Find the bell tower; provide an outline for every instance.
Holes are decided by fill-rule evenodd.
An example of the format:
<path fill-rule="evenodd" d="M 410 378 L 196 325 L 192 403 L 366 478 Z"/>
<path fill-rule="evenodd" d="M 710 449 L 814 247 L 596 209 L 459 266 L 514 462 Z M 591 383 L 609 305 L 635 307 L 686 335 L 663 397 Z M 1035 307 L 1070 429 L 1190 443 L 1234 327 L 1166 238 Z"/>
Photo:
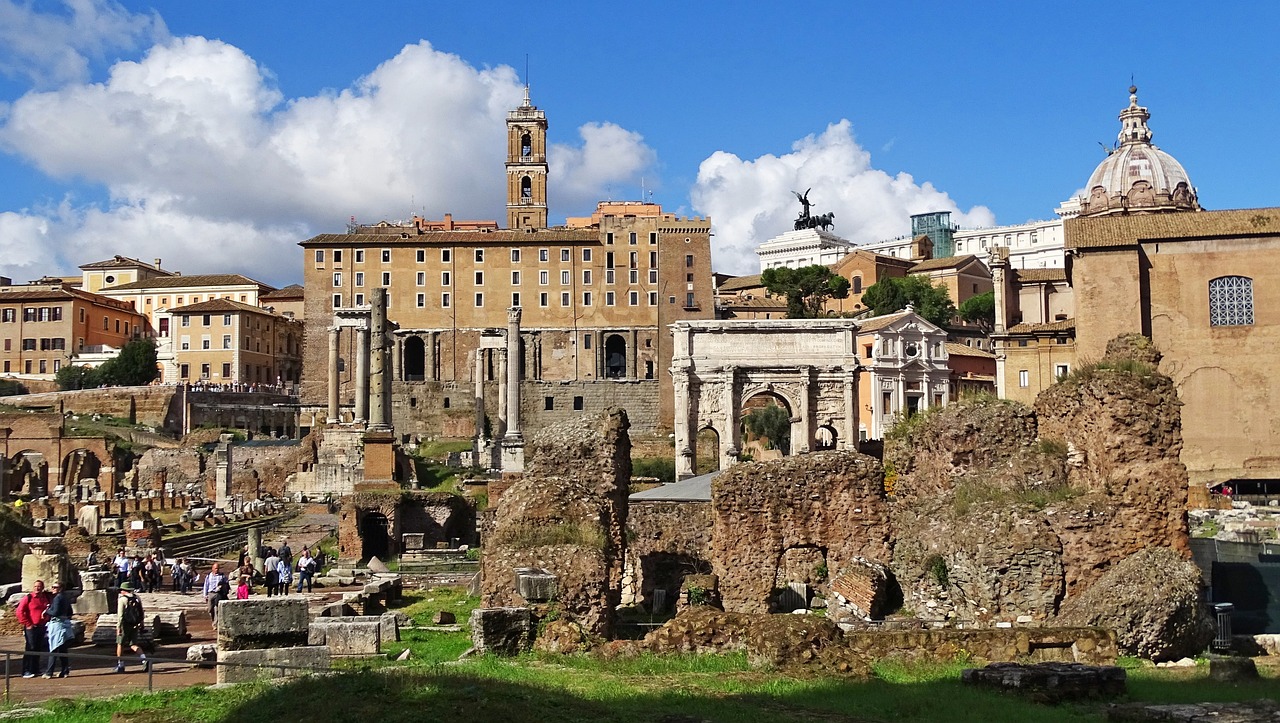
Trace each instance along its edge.
<path fill-rule="evenodd" d="M 506 164 L 507 180 L 507 227 L 511 229 L 547 228 L 547 174 L 546 145 L 547 123 L 545 112 L 532 105 L 529 96 L 529 89 L 526 84 L 522 106 L 507 113 L 508 151 Z"/>

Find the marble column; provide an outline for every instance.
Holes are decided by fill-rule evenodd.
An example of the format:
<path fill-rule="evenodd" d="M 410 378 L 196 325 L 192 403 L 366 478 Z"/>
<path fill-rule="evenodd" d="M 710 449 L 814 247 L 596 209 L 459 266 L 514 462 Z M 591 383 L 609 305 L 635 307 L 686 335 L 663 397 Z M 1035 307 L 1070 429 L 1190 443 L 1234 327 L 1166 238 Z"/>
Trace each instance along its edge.
<path fill-rule="evenodd" d="M 519 362 L 521 307 L 510 307 L 508 311 L 508 325 L 506 338 L 508 363 L 507 368 L 507 428 L 501 444 L 501 468 L 504 473 L 516 473 L 524 471 L 524 441 L 520 426 L 520 366 Z"/>
<path fill-rule="evenodd" d="M 329 355 L 328 364 L 328 406 L 326 424 L 335 424 L 339 422 L 339 394 L 340 378 L 339 373 L 340 327 L 334 326 L 328 328 Z"/>
<path fill-rule="evenodd" d="M 857 450 L 859 443 L 858 425 L 860 414 L 859 404 L 856 386 L 857 371 L 844 371 L 843 390 L 845 409 L 845 441 L 840 447 L 847 450 Z"/>
<path fill-rule="evenodd" d="M 672 368 L 674 395 L 674 438 L 676 474 L 677 479 L 682 479 L 696 475 L 695 458 L 690 402 L 690 385 L 688 369 L 678 369 Z"/>
<path fill-rule="evenodd" d="M 726 421 L 721 442 L 721 454 L 720 469 L 726 469 L 730 466 L 737 463 L 740 452 L 738 444 L 738 429 L 740 421 L 740 417 L 736 402 L 736 368 L 731 366 L 725 368 L 722 374 L 722 404 Z"/>
<path fill-rule="evenodd" d="M 498 400 L 497 425 L 493 431 L 495 437 L 504 436 L 507 428 L 508 402 L 508 388 L 509 380 L 507 368 L 508 360 L 508 350 L 504 349 L 494 351 L 498 356 L 498 363 L 497 376 L 499 392 L 497 396 Z"/>
<path fill-rule="evenodd" d="M 813 392 L 813 367 L 807 366 L 800 366 L 800 407 L 799 411 L 800 423 L 798 440 L 793 440 L 792 454 L 803 454 L 811 452 L 814 429 L 812 404 L 811 399 Z"/>
<path fill-rule="evenodd" d="M 391 418 L 391 386 L 389 358 L 389 341 L 387 311 L 387 288 L 374 288 L 372 292 L 369 348 L 371 356 L 369 365 L 370 391 L 369 413 L 371 430 L 387 432 L 392 431 Z"/>
<path fill-rule="evenodd" d="M 475 420 L 477 451 L 482 445 L 482 440 L 486 438 L 484 432 L 484 420 L 485 416 L 483 384 L 484 370 L 484 349 L 478 348 L 475 351 L 473 377 Z"/>
<path fill-rule="evenodd" d="M 361 327 L 356 329 L 356 358 L 355 381 L 354 422 L 363 423 L 368 420 L 369 408 L 369 365 L 370 361 L 369 346 L 369 329 Z"/>

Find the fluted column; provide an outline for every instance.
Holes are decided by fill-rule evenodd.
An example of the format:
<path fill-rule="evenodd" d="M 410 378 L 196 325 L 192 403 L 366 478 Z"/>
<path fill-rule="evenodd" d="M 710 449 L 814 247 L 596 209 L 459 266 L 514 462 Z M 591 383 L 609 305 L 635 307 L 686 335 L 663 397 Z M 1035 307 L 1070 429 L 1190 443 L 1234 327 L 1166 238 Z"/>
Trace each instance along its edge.
<path fill-rule="evenodd" d="M 340 327 L 334 326 L 328 328 L 329 355 L 328 364 L 328 406 L 326 424 L 335 424 L 339 422 L 339 387 L 340 379 L 339 375 Z"/>
<path fill-rule="evenodd" d="M 793 444 L 793 454 L 804 454 L 811 451 L 813 435 L 813 415 L 811 399 L 813 390 L 813 367 L 803 365 L 800 369 L 800 408 L 799 413 L 800 419 L 799 444 Z"/>
<path fill-rule="evenodd" d="M 496 438 L 505 434 L 507 427 L 508 405 L 508 388 L 509 380 L 507 367 L 508 363 L 508 353 L 506 349 L 495 350 L 498 356 L 498 363 L 497 378 L 499 382 L 497 425 L 493 431 Z"/>
<path fill-rule="evenodd" d="M 372 292 L 369 339 L 367 349 L 371 356 L 369 366 L 370 388 L 369 414 L 371 430 L 382 431 L 391 431 L 391 395 L 387 311 L 387 288 L 374 288 Z"/>
<path fill-rule="evenodd" d="M 355 423 L 362 423 L 368 420 L 369 408 L 369 347 L 370 341 L 368 328 L 360 327 L 356 329 L 356 353 L 354 417 Z"/>
<path fill-rule="evenodd" d="M 511 307 L 508 311 L 508 325 L 506 338 L 508 363 L 507 368 L 507 428 L 504 439 L 511 441 L 523 441 L 520 425 L 520 366 L 519 362 L 521 307 Z"/>

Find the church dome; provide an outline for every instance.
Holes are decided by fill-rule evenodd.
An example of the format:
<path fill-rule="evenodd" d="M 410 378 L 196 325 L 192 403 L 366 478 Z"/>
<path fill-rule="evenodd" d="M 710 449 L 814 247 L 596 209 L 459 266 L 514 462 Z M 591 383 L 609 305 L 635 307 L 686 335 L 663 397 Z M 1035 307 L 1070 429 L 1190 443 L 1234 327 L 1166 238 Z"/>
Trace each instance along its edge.
<path fill-rule="evenodd" d="M 1189 210 L 1200 210 L 1195 189 L 1182 165 L 1174 158 L 1151 143 L 1152 133 L 1147 124 L 1150 115 L 1147 108 L 1137 105 L 1137 88 L 1130 86 L 1130 105 L 1120 113 L 1121 128 L 1117 146 L 1093 172 L 1086 186 L 1079 216 L 1085 216 Z"/>

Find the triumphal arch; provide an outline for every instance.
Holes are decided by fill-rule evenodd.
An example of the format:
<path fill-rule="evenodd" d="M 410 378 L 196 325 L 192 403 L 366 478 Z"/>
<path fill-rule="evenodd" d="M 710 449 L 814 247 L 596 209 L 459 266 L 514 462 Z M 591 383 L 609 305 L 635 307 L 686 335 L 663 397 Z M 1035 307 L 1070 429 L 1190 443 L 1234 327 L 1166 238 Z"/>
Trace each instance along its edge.
<path fill-rule="evenodd" d="M 739 461 L 743 409 L 757 397 L 769 396 L 790 413 L 790 453 L 797 454 L 820 449 L 858 449 L 858 361 L 856 341 L 859 326 L 854 319 L 820 319 L 732 320 L 692 320 L 673 323 L 674 349 L 672 365 L 675 398 L 674 433 L 677 477 L 684 478 L 696 474 L 696 441 L 701 430 L 715 431 L 720 469 Z"/>

